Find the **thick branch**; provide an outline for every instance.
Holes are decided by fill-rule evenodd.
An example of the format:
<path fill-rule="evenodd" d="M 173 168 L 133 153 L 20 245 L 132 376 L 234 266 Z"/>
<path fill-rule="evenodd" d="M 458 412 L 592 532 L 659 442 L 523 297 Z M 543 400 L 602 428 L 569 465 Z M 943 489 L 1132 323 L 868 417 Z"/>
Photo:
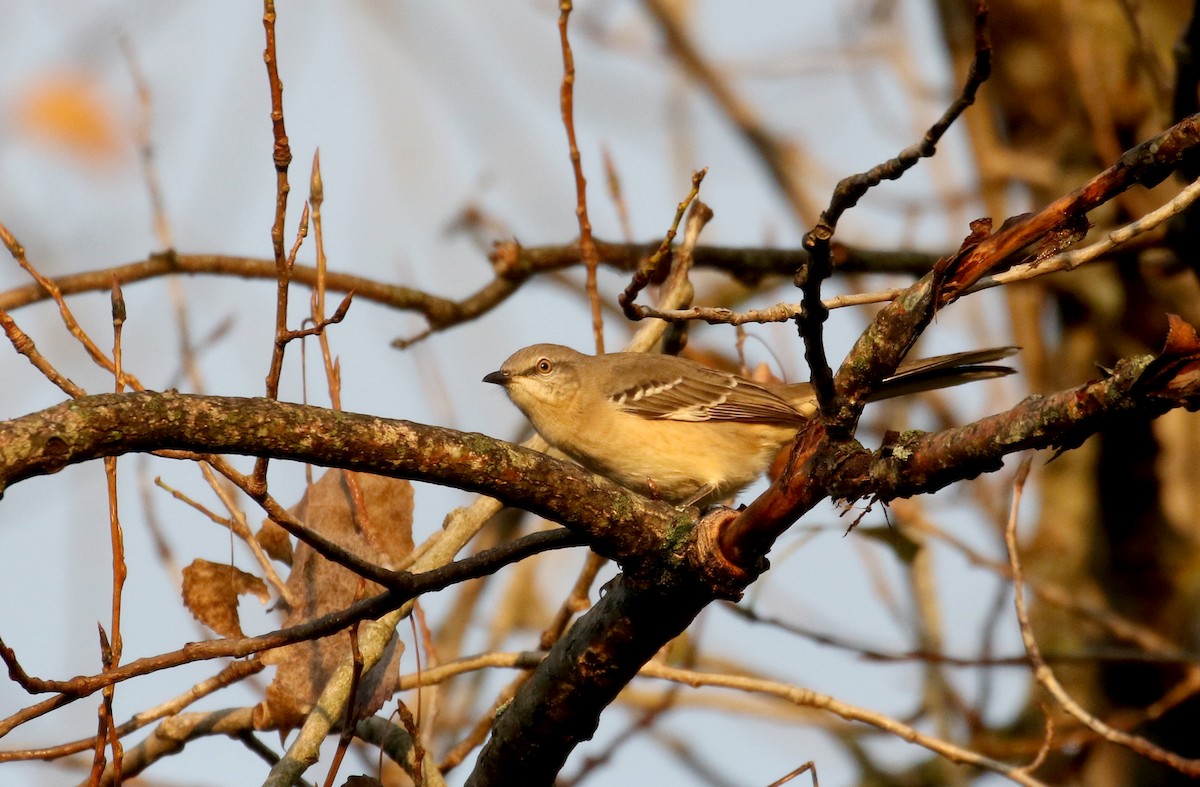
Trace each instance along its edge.
<path fill-rule="evenodd" d="M 1004 456 L 1030 448 L 1071 449 L 1118 417 L 1149 419 L 1181 405 L 1194 409 L 1200 389 L 1189 383 L 1189 389 L 1160 394 L 1138 390 L 1138 380 L 1152 361 L 1150 356 L 1121 360 L 1112 376 L 1048 396 L 1032 396 L 1006 412 L 935 434 L 911 433 L 871 454 L 863 453 L 840 465 L 839 471 L 847 474 L 829 479 L 829 491 L 834 498 L 853 499 L 870 496 L 885 500 L 933 491 L 960 479 L 999 469 Z"/>
<path fill-rule="evenodd" d="M 497 720 L 491 737 L 466 784 L 470 787 L 513 784 L 517 774 L 522 785 L 551 785 L 574 747 L 594 735 L 601 713 L 662 645 L 681 633 L 714 597 L 704 588 L 692 583 L 657 586 L 653 583 L 635 585 L 622 575 L 608 585 L 604 597 L 572 627 L 565 638 L 559 641 Z"/>
<path fill-rule="evenodd" d="M 646 659 L 684 628 L 714 598 L 736 596 L 763 568 L 757 559 L 774 539 L 739 538 L 737 528 L 764 515 L 777 524 L 794 521 L 795 510 L 775 507 L 817 495 L 894 497 L 926 491 L 994 467 L 1003 455 L 1030 447 L 1072 446 L 1116 416 L 1151 417 L 1172 407 L 1200 404 L 1200 344 L 1191 328 L 1174 319 L 1166 348 L 1157 358 L 1122 361 L 1111 377 L 1058 395 L 1027 400 L 1012 411 L 971 426 L 934 435 L 910 436 L 872 455 L 853 443 L 828 444 L 818 421 L 801 435 L 795 458 L 804 468 L 781 478 L 778 492 L 756 500 L 721 536 L 732 534 L 733 551 L 714 548 L 711 536 L 733 512 L 716 511 L 696 526 L 689 515 L 621 490 L 574 467 L 481 435 L 266 400 L 141 393 L 85 397 L 0 425 L 0 486 L 99 456 L 171 448 L 218 453 L 251 453 L 453 485 L 485 493 L 585 531 L 597 547 L 626 562 L 627 574 L 555 648 L 500 721 L 472 783 L 487 784 L 519 772 L 528 784 L 547 783 L 559 768 L 574 746 L 593 732 L 598 715 Z M 800 478 L 811 494 L 796 492 Z"/>
<path fill-rule="evenodd" d="M 871 454 L 855 441 L 830 441 L 820 423 L 812 422 L 798 436 L 789 467 L 768 491 L 750 504 L 721 534 L 721 551 L 733 564 L 747 564 L 761 556 L 798 517 L 826 496 L 841 499 L 877 498 L 885 500 L 934 491 L 954 482 L 999 468 L 1004 456 L 1031 448 L 1071 449 L 1118 417 L 1152 418 L 1178 406 L 1193 409 L 1200 405 L 1200 343 L 1193 328 L 1173 316 L 1165 348 L 1156 358 L 1144 357 L 1121 360 L 1108 378 L 1049 396 L 1032 396 L 1012 409 L 965 426 L 933 434 L 911 433 Z"/>
<path fill-rule="evenodd" d="M 802 510 L 828 494 L 842 499 L 876 496 L 886 499 L 938 488 L 951 481 L 996 468 L 1004 455 L 1029 448 L 1073 446 L 1114 417 L 1153 417 L 1173 407 L 1200 405 L 1200 342 L 1189 327 L 1174 319 L 1165 349 L 1157 359 L 1139 358 L 1121 362 L 1112 377 L 1052 396 L 1030 398 L 1011 411 L 970 426 L 933 435 L 916 435 L 872 454 L 854 442 L 829 442 L 820 421 L 813 420 L 798 438 L 793 460 L 803 464 L 780 477 L 778 494 L 764 494 L 722 531 L 720 521 L 700 533 L 720 532 L 720 547 L 693 568 L 718 565 L 726 556 L 736 565 L 750 565 L 749 579 L 763 569 L 758 559 Z M 500 784 L 518 772 L 527 784 L 550 784 L 573 748 L 593 734 L 600 713 L 641 662 L 685 628 L 696 613 L 712 600 L 710 585 L 691 584 L 687 567 L 640 588 L 624 583 L 615 586 L 553 650 L 499 720 L 471 778 L 470 785 Z"/>
<path fill-rule="evenodd" d="M 1193 331 L 1175 320 L 1164 352 L 1155 360 L 1125 360 L 1111 378 L 1057 396 L 1028 400 L 1013 411 L 959 430 L 908 439 L 883 449 L 876 458 L 852 440 L 831 441 L 822 422 L 814 420 L 798 436 L 789 466 L 771 489 L 719 532 L 719 547 L 712 554 L 756 575 L 760 558 L 800 514 L 827 495 L 852 498 L 876 495 L 885 498 L 913 494 L 997 467 L 1004 455 L 1031 447 L 1071 447 L 1115 416 L 1132 415 L 1151 417 L 1173 407 L 1200 404 L 1200 344 Z M 705 601 L 695 587 L 676 581 L 636 590 L 624 584 L 613 590 L 553 651 L 502 717 L 469 782 L 474 785 L 495 784 L 518 772 L 530 784 L 550 784 L 574 746 L 592 734 L 599 714 L 642 660 L 683 629 Z M 1195 116 L 1126 154 L 1121 161 L 1078 191 L 1059 200 L 1035 216 L 970 245 L 887 308 L 861 340 L 837 378 L 839 391 L 854 394 L 893 369 L 935 312 L 1030 243 L 1059 231 L 1074 232 L 1089 210 L 1136 183 L 1151 185 L 1164 178 L 1200 137 Z M 628 640 L 628 627 L 648 624 L 636 646 Z M 564 718 L 559 712 L 568 702 L 570 711 Z"/>
<path fill-rule="evenodd" d="M 1137 184 L 1150 188 L 1169 176 L 1191 151 L 1200 146 L 1200 114 L 1192 116 L 1123 154 L 1120 160 L 1077 190 L 1058 199 L 1036 213 L 1007 223 L 993 234 L 985 224 L 978 224 L 958 254 L 944 261 L 880 311 L 852 348 L 835 379 L 837 391 L 852 408 L 845 416 L 855 423 L 867 392 L 874 390 L 880 380 L 893 371 L 939 309 L 953 302 L 986 275 L 1008 265 L 1021 253 L 1053 253 L 1076 239 L 1087 225 L 1087 213 Z M 721 535 L 722 550 L 735 564 L 764 553 L 781 533 L 831 490 L 816 482 L 819 466 L 851 461 L 859 447 L 850 439 L 831 447 L 823 424 L 812 424 L 800 436 L 785 475 L 745 511 L 743 517 Z M 1089 433 L 1097 428 L 1082 419 L 1072 427 Z M 1046 432 L 1040 445 L 1055 445 L 1053 432 Z"/>
<path fill-rule="evenodd" d="M 270 457 L 430 482 L 480 492 L 577 529 L 599 553 L 633 559 L 656 556 L 678 525 L 692 521 L 692 516 L 628 491 L 570 464 L 487 436 L 414 423 L 263 399 L 188 395 L 168 391 L 90 396 L 0 424 L 0 490 L 31 476 L 53 473 L 72 463 L 128 453 L 176 449 L 212 454 L 235 454 Z"/>

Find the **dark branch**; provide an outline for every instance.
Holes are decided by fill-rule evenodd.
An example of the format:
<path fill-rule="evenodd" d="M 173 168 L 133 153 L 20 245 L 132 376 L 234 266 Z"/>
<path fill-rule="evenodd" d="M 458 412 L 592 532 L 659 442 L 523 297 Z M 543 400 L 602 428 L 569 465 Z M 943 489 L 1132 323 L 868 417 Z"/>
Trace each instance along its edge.
<path fill-rule="evenodd" d="M 502 567 L 543 551 L 580 545 L 582 539 L 574 533 L 562 529 L 537 533 L 438 568 L 417 574 L 406 572 L 393 573 L 388 581 L 392 589 L 346 608 L 297 625 L 254 637 L 230 638 L 189 644 L 180 650 L 135 660 L 99 674 L 63 680 L 46 680 L 29 676 L 20 665 L 14 652 L 0 641 L 0 655 L 12 679 L 30 693 L 57 692 L 56 697 L 25 709 L 0 722 L 0 738 L 20 724 L 63 705 L 130 678 L 198 661 L 227 657 L 239 658 L 292 643 L 320 638 L 340 631 L 359 621 L 377 617 L 425 593 L 434 592 L 464 581 L 490 575 Z"/>
<path fill-rule="evenodd" d="M 823 326 L 829 312 L 822 301 L 821 285 L 833 273 L 831 243 L 840 217 L 870 190 L 886 179 L 897 180 L 921 159 L 933 155 L 941 138 L 953 123 L 974 101 L 978 88 L 991 76 L 991 48 L 987 24 L 988 6 L 981 0 L 976 4 L 975 23 L 975 54 L 962 90 L 954 102 L 928 130 L 921 141 L 901 151 L 899 155 L 863 173 L 848 177 L 839 182 L 817 225 L 804 236 L 803 245 L 810 255 L 809 266 L 796 274 L 796 284 L 802 289 L 802 314 L 795 319 L 805 345 L 805 353 L 813 384 L 824 419 L 840 438 L 852 434 L 859 410 L 844 406 L 827 359 L 823 339 Z M 907 344 L 901 346 L 896 364 L 917 336 L 914 332 Z"/>
<path fill-rule="evenodd" d="M 861 401 L 867 392 L 875 389 L 879 380 L 891 373 L 937 311 L 955 301 L 983 277 L 1008 266 L 1029 247 L 1059 238 L 1071 240 L 1080 227 L 1087 227 L 1087 213 L 1134 186 L 1153 187 L 1169 176 L 1187 155 L 1200 145 L 1200 114 L 1191 116 L 1153 138 L 1126 152 L 1116 163 L 1078 189 L 1054 201 L 1037 212 L 1006 223 L 996 233 L 973 236 L 959 253 L 945 260 L 899 298 L 884 307 L 857 341 L 838 372 L 837 389 L 851 401 Z"/>
<path fill-rule="evenodd" d="M 326 272 L 326 289 L 330 292 L 354 292 L 355 298 L 422 315 L 434 328 L 445 328 L 479 317 L 517 291 L 532 276 L 578 267 L 581 254 L 577 243 L 525 247 L 511 240 L 498 243 L 491 257 L 496 278 L 460 302 L 409 288 L 336 271 Z M 272 260 L 209 254 L 182 254 L 171 251 L 157 254 L 141 261 L 58 277 L 53 280 L 64 295 L 110 289 L 114 276 L 122 286 L 174 274 L 235 276 L 244 278 L 275 280 L 277 273 Z M 698 246 L 694 252 L 694 266 L 722 271 L 748 286 L 756 286 L 767 278 L 779 276 L 791 277 L 808 262 L 808 253 L 800 249 L 779 248 Z M 832 251 L 837 272 L 924 275 L 943 255 L 917 251 L 886 251 L 834 243 Z M 601 264 L 619 271 L 633 272 L 659 247 L 659 243 L 614 243 L 595 240 Z M 0 293 L 0 310 L 11 311 L 49 298 L 45 290 L 35 283 Z M 294 265 L 291 282 L 311 288 L 316 286 L 317 271 L 315 267 Z"/>
<path fill-rule="evenodd" d="M 1174 86 L 1172 96 L 1172 118 L 1177 122 L 1200 111 L 1200 23 L 1200 2 L 1193 2 L 1191 17 L 1174 49 L 1176 64 Z M 1190 155 L 1181 168 L 1181 174 L 1190 182 L 1200 175 L 1200 156 Z"/>
<path fill-rule="evenodd" d="M 830 441 L 818 421 L 801 431 L 792 454 L 792 467 L 721 533 L 721 551 L 734 564 L 747 564 L 764 553 L 795 520 L 827 495 L 837 499 L 876 498 L 886 500 L 928 492 L 1000 467 L 1003 457 L 1024 450 L 1040 448 L 1069 449 L 1119 417 L 1153 418 L 1173 408 L 1196 409 L 1200 404 L 1200 343 L 1193 328 L 1173 316 L 1165 348 L 1156 358 L 1145 357 L 1121 360 L 1110 377 L 1050 396 L 1032 397 L 1006 412 L 935 434 L 911 434 L 872 453 L 854 441 Z"/>
<path fill-rule="evenodd" d="M 704 586 L 693 584 L 633 584 L 623 575 L 609 584 L 603 598 L 571 628 L 567 635 L 557 643 L 500 716 L 466 783 L 470 787 L 512 784 L 513 774 L 519 774 L 522 785 L 552 785 L 568 755 L 578 744 L 593 737 L 601 713 L 660 647 L 683 631 L 714 597 Z"/>

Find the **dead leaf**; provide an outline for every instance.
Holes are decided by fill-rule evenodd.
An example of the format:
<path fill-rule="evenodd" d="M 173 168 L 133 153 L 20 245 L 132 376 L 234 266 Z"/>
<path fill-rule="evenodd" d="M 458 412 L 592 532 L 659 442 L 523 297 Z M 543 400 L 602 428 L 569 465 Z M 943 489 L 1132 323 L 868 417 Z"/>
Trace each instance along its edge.
<path fill-rule="evenodd" d="M 264 604 L 269 601 L 270 595 L 263 580 L 229 565 L 216 563 L 198 558 L 183 570 L 182 594 L 184 602 L 195 618 L 223 637 L 244 637 L 238 614 L 239 595 L 254 594 Z"/>
<path fill-rule="evenodd" d="M 1164 348 L 1164 353 L 1170 353 L 1175 355 L 1194 354 L 1200 351 L 1200 340 L 1194 327 L 1175 314 L 1168 314 L 1169 325 L 1168 334 Z"/>
<path fill-rule="evenodd" d="M 1164 392 L 1191 407 L 1200 395 L 1200 341 L 1195 328 L 1176 315 L 1170 313 L 1168 333 L 1164 347 L 1157 357 L 1148 364 L 1134 385 L 1136 391 Z"/>
<path fill-rule="evenodd" d="M 314 484 L 291 512 L 311 529 L 366 560 L 385 565 L 395 565 L 412 551 L 412 487 L 407 481 L 332 469 Z M 264 654 L 264 662 L 276 665 L 276 674 L 264 701 L 255 708 L 254 721 L 256 728 L 289 729 L 300 725 L 335 669 L 350 655 L 349 633 L 341 632 L 322 639 L 290 645 Z M 322 557 L 304 543 L 296 545 L 287 584 L 299 604 L 287 614 L 284 626 L 292 626 L 347 607 L 358 599 L 381 592 L 381 587 Z M 396 691 L 402 643 L 394 635 L 382 659 L 361 678 L 355 706 L 360 719 L 375 713 Z M 352 477 L 360 490 L 363 506 L 356 505 L 348 477 Z"/>
<path fill-rule="evenodd" d="M 256 539 L 270 558 L 290 566 L 293 561 L 293 551 L 290 537 L 286 530 L 274 521 L 267 519 L 255 535 Z"/>

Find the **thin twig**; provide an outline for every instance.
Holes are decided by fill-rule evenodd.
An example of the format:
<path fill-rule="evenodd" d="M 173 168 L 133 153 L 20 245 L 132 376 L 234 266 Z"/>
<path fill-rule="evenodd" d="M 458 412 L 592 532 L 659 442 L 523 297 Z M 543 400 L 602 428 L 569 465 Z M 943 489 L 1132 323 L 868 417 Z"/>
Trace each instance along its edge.
<path fill-rule="evenodd" d="M 805 194 L 802 184 L 806 166 L 801 152 L 794 144 L 774 134 L 758 116 L 753 107 L 739 96 L 725 76 L 724 71 L 705 60 L 699 47 L 688 33 L 679 17 L 677 6 L 664 0 L 643 0 L 643 4 L 662 29 L 667 46 L 680 64 L 696 82 L 704 88 L 761 160 L 789 204 L 799 224 L 803 226 L 810 224 L 817 211 L 813 201 Z"/>
<path fill-rule="evenodd" d="M 607 146 L 602 146 L 602 156 L 605 172 L 605 179 L 613 206 L 616 212 L 621 229 L 623 240 L 627 243 L 633 243 L 633 231 L 629 216 L 628 205 L 623 195 L 620 176 L 615 163 Z"/>
<path fill-rule="evenodd" d="M 1145 738 L 1116 729 L 1089 712 L 1076 702 L 1059 682 L 1043 657 L 1029 621 L 1024 597 L 1023 574 L 1016 537 L 1016 528 L 1021 497 L 1031 462 L 1031 458 L 1025 458 L 1014 483 L 1010 517 L 1005 527 L 1004 536 L 1014 588 L 1014 602 L 1023 643 L 1032 665 L 1033 676 L 1058 702 L 1065 711 L 1105 740 L 1127 748 L 1144 757 L 1164 764 L 1183 774 L 1194 778 L 1200 776 L 1200 759 L 1189 759 L 1164 749 Z"/>
<path fill-rule="evenodd" d="M 505 566 L 544 551 L 578 545 L 579 538 L 563 528 L 534 534 L 455 562 L 408 575 L 403 589 L 391 590 L 310 621 L 254 637 L 230 638 L 191 643 L 179 650 L 136 660 L 106 672 L 64 680 L 46 680 L 29 676 L 21 666 L 14 652 L 0 640 L 0 660 L 6 665 L 11 679 L 30 693 L 56 692 L 57 696 L 22 710 L 0 721 L 0 737 L 29 720 L 121 681 L 189 663 L 223 657 L 239 658 L 297 642 L 320 638 L 344 629 L 356 621 L 363 621 L 403 607 L 423 593 L 436 591 L 466 580 L 488 575 Z M 440 553 L 426 562 L 434 562 L 440 558 Z"/>
<path fill-rule="evenodd" d="M 123 588 L 127 577 L 122 526 L 120 522 L 117 491 L 117 457 L 106 457 L 104 461 L 109 515 L 112 570 L 111 611 L 111 639 L 107 647 L 102 648 L 104 670 L 109 671 L 120 664 L 123 650 L 123 640 L 121 628 Z M 101 746 L 100 736 L 106 735 L 112 754 L 112 770 L 116 784 L 122 782 L 123 748 L 117 734 L 112 709 L 116 685 L 108 685 L 103 691 L 103 707 L 101 717 L 107 725 L 97 737 L 97 747 Z M 114 341 L 112 352 L 116 393 L 122 393 L 122 354 L 121 339 L 123 326 L 127 316 L 125 302 L 118 282 L 114 279 L 112 283 L 111 306 Z"/>
<path fill-rule="evenodd" d="M 282 96 L 283 86 L 279 75 L 275 31 L 276 14 L 273 0 L 263 0 L 263 21 L 266 43 L 263 57 L 266 66 L 271 103 L 271 116 L 273 139 L 273 159 L 276 176 L 275 212 L 270 234 L 277 281 L 276 296 L 275 340 L 266 381 L 266 394 L 268 398 L 277 398 L 279 382 L 287 339 L 287 308 L 292 259 L 285 254 L 284 241 L 289 189 L 288 172 L 292 156 L 286 130 Z M 252 477 L 257 491 L 265 493 L 266 485 L 267 459 L 258 457 Z M 298 234 L 297 245 L 303 234 L 302 230 Z"/>
<path fill-rule="evenodd" d="M 92 764 L 87 783 L 88 787 L 94 787 L 98 786 L 106 764 L 105 749 L 112 732 L 112 695 L 111 686 L 105 688 L 98 710 L 98 729 L 94 741 Z M 111 651 L 103 626 L 98 624 L 102 664 L 106 670 L 111 667 Z"/>
<path fill-rule="evenodd" d="M 679 224 L 688 208 L 697 197 L 701 184 L 709 169 L 705 168 L 693 173 L 691 190 L 679 204 L 672 222 L 658 248 L 635 273 L 631 282 L 619 296 L 618 300 L 628 319 L 639 320 L 646 316 L 635 303 L 637 295 L 655 279 L 660 266 L 670 251 L 672 242 L 676 236 Z"/>
<path fill-rule="evenodd" d="M 122 371 L 118 371 L 113 363 L 82 328 L 67 305 L 62 293 L 53 280 L 41 274 L 28 260 L 23 247 L 5 226 L 0 223 L 0 239 L 14 259 L 56 303 L 63 323 L 71 334 L 82 345 L 93 361 L 111 374 L 115 374 L 123 386 L 128 386 L 137 390 L 145 390 L 137 378 Z M 106 289 L 112 289 L 112 278 L 106 282 Z"/>
<path fill-rule="evenodd" d="M 349 694 L 350 698 L 346 705 L 346 713 L 341 732 L 338 737 L 338 743 L 324 783 L 324 787 L 333 787 L 340 766 L 353 737 L 356 721 L 355 716 L 358 694 L 363 671 L 363 658 L 358 642 L 358 623 L 351 625 L 347 633 L 350 641 L 353 670 Z M 363 588 L 363 584 L 360 579 L 359 588 Z"/>
<path fill-rule="evenodd" d="M 246 514 L 238 506 L 236 501 L 227 486 L 222 484 L 216 473 L 229 480 L 233 485 L 245 490 L 250 488 L 249 478 L 237 472 L 223 458 L 212 457 L 207 461 L 202 461 L 198 465 L 205 480 L 224 505 L 230 516 L 226 519 L 213 519 L 219 524 L 225 524 L 233 535 L 237 536 L 249 549 L 262 570 L 265 578 L 276 590 L 282 600 L 291 608 L 295 608 L 298 602 L 293 592 L 278 574 L 271 560 L 258 540 L 251 531 L 246 521 Z M 274 504 L 274 499 L 267 495 L 263 499 Z"/>
<path fill-rule="evenodd" d="M 136 138 L 139 157 L 142 167 L 142 177 L 149 196 L 155 234 L 160 248 L 169 249 L 173 247 L 172 230 L 166 210 L 161 183 L 155 164 L 151 132 L 153 116 L 153 102 L 149 84 L 140 66 L 132 43 L 127 35 L 121 34 L 118 38 L 118 43 L 124 56 L 137 94 L 139 110 L 136 127 Z"/>
<path fill-rule="evenodd" d="M 573 55 L 568 36 L 568 21 L 573 8 L 572 0 L 560 0 L 558 25 L 563 66 L 563 77 L 560 92 L 561 115 L 568 142 L 570 159 L 576 187 L 576 214 L 579 227 L 579 241 L 581 257 L 586 269 L 586 287 L 591 312 L 596 354 L 604 354 L 603 319 L 597 283 L 597 272 L 599 258 L 592 236 L 592 228 L 588 214 L 585 177 L 582 170 L 581 157 L 577 142 L 574 120 L 574 88 L 576 75 Z"/>
<path fill-rule="evenodd" d="M 127 758 L 127 775 L 133 777 L 163 758 L 178 753 L 189 743 L 206 736 L 219 735 L 227 736 L 242 743 L 252 752 L 269 764 L 277 763 L 279 756 L 254 736 L 253 707 L 244 707 L 201 712 L 182 713 L 166 719 L 144 740 L 130 749 Z M 103 787 L 116 784 L 111 767 L 106 770 L 99 784 Z M 294 787 L 310 787 L 306 781 L 297 780 Z"/>
<path fill-rule="evenodd" d="M 315 247 L 317 276 L 311 299 L 312 320 L 315 327 L 319 328 L 316 335 L 320 345 L 332 410 L 341 410 L 341 389 L 340 366 L 332 357 L 326 327 L 341 320 L 349 306 L 350 292 L 339 308 L 334 319 L 325 319 L 325 301 L 327 270 L 327 259 L 324 244 L 321 207 L 325 198 L 318 151 L 314 152 L 310 182 L 310 195 L 309 199 Z"/>
<path fill-rule="evenodd" d="M 247 659 L 234 661 L 217 674 L 196 684 L 187 691 L 164 703 L 137 713 L 116 728 L 116 734 L 122 738 L 160 719 L 175 715 L 196 701 L 262 670 L 265 666 L 257 655 Z M 97 740 L 94 736 L 87 738 L 47 748 L 6 751 L 0 751 L 0 762 L 24 760 L 53 760 L 93 748 Z"/>
<path fill-rule="evenodd" d="M 1115 639 L 1129 643 L 1149 653 L 1144 660 L 1183 664 L 1197 660 L 1196 654 L 1189 652 L 1151 628 L 1121 615 L 1107 607 L 1085 599 L 1064 586 L 1043 580 L 1025 580 L 1023 586 L 1043 601 L 1078 615 L 1102 629 Z M 893 512 L 898 515 L 904 527 L 913 527 L 930 533 L 961 554 L 970 564 L 990 571 L 1001 577 L 1011 578 L 1011 569 L 1007 562 L 990 559 L 953 534 L 946 531 L 924 517 L 916 516 L 907 500 L 895 500 L 891 505 Z M 1120 660 L 1138 660 L 1134 654 L 1119 654 Z M 1066 654 L 1057 654 L 1055 658 L 1066 659 Z M 1087 658 L 1099 658 L 1101 654 L 1093 654 Z"/>
<path fill-rule="evenodd" d="M 34 367 L 48 380 L 72 398 L 79 398 L 87 396 L 87 392 L 61 373 L 38 351 L 34 342 L 16 323 L 5 310 L 0 309 L 0 325 L 16 351 L 27 358 Z"/>
<path fill-rule="evenodd" d="M 1026 787 L 1044 787 L 1043 783 L 1017 768 L 944 740 L 929 735 L 884 714 L 854 706 L 818 692 L 772 681 L 726 674 L 706 673 L 670 667 L 656 662 L 650 662 L 642 667 L 639 676 L 668 680 L 697 688 L 704 686 L 722 687 L 774 696 L 799 706 L 822 709 L 847 720 L 865 723 L 932 751 L 953 763 L 969 765 L 998 774 Z"/>
<path fill-rule="evenodd" d="M 1085 247 L 1057 253 L 1043 259 L 1036 259 L 983 278 L 963 294 L 969 294 L 1000 286 L 1027 281 L 1057 272 L 1069 271 L 1104 258 L 1115 249 L 1157 228 L 1195 203 L 1200 196 L 1200 179 L 1190 184 L 1164 205 L 1123 226 L 1109 231 L 1099 240 Z M 685 310 L 657 310 L 651 307 L 639 307 L 641 315 L 671 322 L 701 321 L 713 324 L 741 325 L 748 323 L 767 323 L 788 321 L 802 314 L 803 304 L 780 303 L 766 308 L 741 312 L 719 307 L 695 307 Z M 823 305 L 830 310 L 846 307 L 893 301 L 907 288 L 892 288 L 886 290 L 842 295 L 822 300 Z"/>
<path fill-rule="evenodd" d="M 862 173 L 845 178 L 839 182 L 819 221 L 804 237 L 803 246 L 810 254 L 810 264 L 796 273 L 796 283 L 803 292 L 801 313 L 795 319 L 805 346 L 805 355 L 815 393 L 825 420 L 841 429 L 847 427 L 846 419 L 854 415 L 850 412 L 842 413 L 825 349 L 823 337 L 828 311 L 821 296 L 821 285 L 832 273 L 831 242 L 840 217 L 851 208 L 871 189 L 886 179 L 898 179 L 921 159 L 933 155 L 941 138 L 953 123 L 974 101 L 978 88 L 990 76 L 991 50 L 987 22 L 988 8 L 984 0 L 978 0 L 975 13 L 975 55 L 960 93 L 939 119 L 929 128 L 921 141 L 901 151 L 896 157 Z"/>

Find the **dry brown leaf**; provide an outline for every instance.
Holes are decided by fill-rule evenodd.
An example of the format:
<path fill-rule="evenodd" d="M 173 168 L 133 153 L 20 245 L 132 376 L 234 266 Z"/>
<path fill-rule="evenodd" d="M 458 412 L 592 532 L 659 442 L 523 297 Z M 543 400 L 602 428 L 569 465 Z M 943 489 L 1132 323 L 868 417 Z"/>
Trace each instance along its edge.
<path fill-rule="evenodd" d="M 315 483 L 291 512 L 311 529 L 366 560 L 385 565 L 395 565 L 412 551 L 412 487 L 407 481 L 331 469 Z M 300 725 L 335 669 L 350 653 L 349 633 L 342 632 L 316 641 L 299 643 L 265 653 L 263 661 L 276 665 L 276 674 L 264 700 L 255 710 L 255 725 L 260 728 L 285 729 Z M 299 603 L 285 619 L 284 626 L 292 626 L 347 607 L 356 600 L 380 592 L 383 588 L 324 558 L 302 542 L 296 546 L 287 585 Z M 396 690 L 399 659 L 404 648 L 394 635 L 384 657 L 362 677 L 355 705 L 360 718 L 373 714 Z M 361 510 L 354 503 L 347 476 L 353 475 L 365 505 Z"/>
<path fill-rule="evenodd" d="M 226 637 L 244 637 L 239 620 L 238 611 L 239 595 L 254 594 L 264 604 L 271 598 L 263 580 L 229 565 L 215 563 L 197 558 L 183 570 L 182 594 L 184 602 L 195 618 L 219 634 Z"/>
<path fill-rule="evenodd" d="M 1135 384 L 1139 390 L 1161 391 L 1181 399 L 1195 399 L 1200 393 L 1200 339 L 1195 328 L 1176 315 L 1168 314 L 1169 327 L 1167 338 L 1163 349 L 1153 361 L 1148 364 Z M 1195 405 L 1194 401 L 1188 403 L 1189 409 Z"/>
<path fill-rule="evenodd" d="M 274 521 L 267 519 L 263 523 L 255 537 L 266 553 L 273 559 L 291 567 L 293 559 L 293 550 L 291 540 L 286 530 Z"/>

